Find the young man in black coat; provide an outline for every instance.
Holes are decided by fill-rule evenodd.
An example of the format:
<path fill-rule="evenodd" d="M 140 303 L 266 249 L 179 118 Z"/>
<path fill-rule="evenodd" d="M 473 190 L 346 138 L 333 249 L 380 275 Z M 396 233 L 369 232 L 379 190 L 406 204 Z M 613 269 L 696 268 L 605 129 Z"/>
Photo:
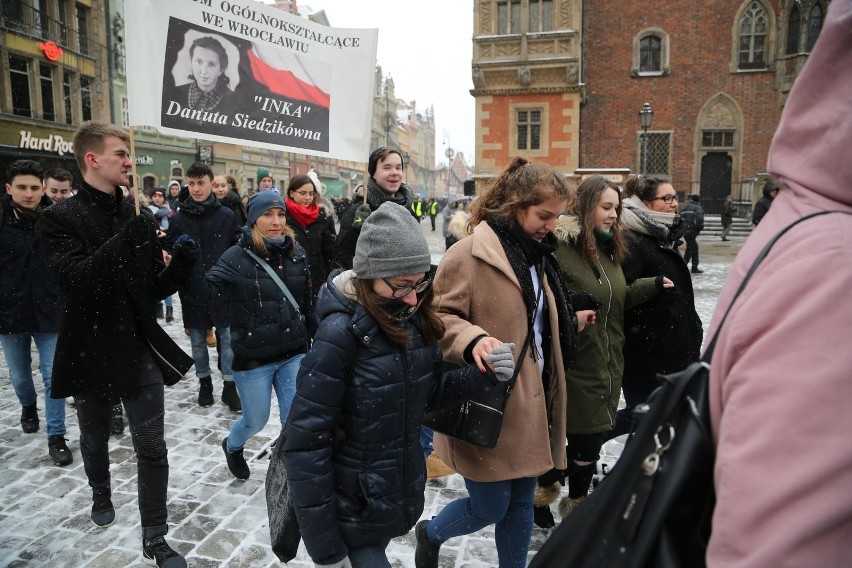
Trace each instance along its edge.
<path fill-rule="evenodd" d="M 176 384 L 193 363 L 156 322 L 154 304 L 171 293 L 190 276 L 197 252 L 189 245 L 179 243 L 167 267 L 155 234 L 156 224 L 149 210 L 135 216 L 133 207 L 125 203 L 120 186 L 126 186 L 131 165 L 128 133 L 108 123 L 84 122 L 74 136 L 74 154 L 84 180 L 75 196 L 44 211 L 40 225 L 44 249 L 59 286 L 58 311 L 58 338 L 54 367 L 52 396 L 61 398 L 74 395 L 81 434 L 80 445 L 85 471 L 93 491 L 92 522 L 104 528 L 116 519 L 111 499 L 108 445 L 113 397 L 120 397 L 127 413 L 138 469 L 138 504 L 140 510 L 144 559 L 172 568 L 185 567 L 187 562 L 165 542 L 168 530 L 166 504 L 169 469 L 164 432 L 164 385 Z"/>
<path fill-rule="evenodd" d="M 240 230 L 235 213 L 222 205 L 213 192 L 213 173 L 210 167 L 198 161 L 186 170 L 187 186 L 177 212 L 171 217 L 164 248 L 171 252 L 180 236 L 186 235 L 198 244 L 201 260 L 205 271 L 209 270 L 224 252 L 239 240 Z M 228 405 L 231 411 L 241 412 L 241 403 L 233 379 L 233 356 L 230 337 L 230 310 L 227 304 L 216 302 L 205 304 L 194 303 L 181 289 L 180 294 L 184 327 L 190 330 L 192 353 L 200 385 L 198 399 L 199 406 L 208 407 L 214 403 L 213 391 L 207 340 L 207 330 L 215 327 L 217 334 L 217 348 L 219 352 L 219 363 L 223 378 L 222 402 Z"/>
<path fill-rule="evenodd" d="M 24 433 L 38 432 L 37 394 L 33 383 L 31 350 L 33 341 L 39 353 L 39 366 L 45 388 L 45 413 L 49 455 L 57 466 L 66 466 L 74 460 L 66 443 L 65 408 L 64 401 L 51 398 L 52 368 L 57 339 L 55 319 L 57 293 L 55 280 L 49 269 L 37 231 L 37 226 L 45 208 L 53 203 L 45 194 L 42 184 L 43 172 L 39 164 L 31 160 L 18 160 L 9 167 L 5 192 L 0 199 L 0 340 L 15 393 L 22 407 L 21 424 Z"/>

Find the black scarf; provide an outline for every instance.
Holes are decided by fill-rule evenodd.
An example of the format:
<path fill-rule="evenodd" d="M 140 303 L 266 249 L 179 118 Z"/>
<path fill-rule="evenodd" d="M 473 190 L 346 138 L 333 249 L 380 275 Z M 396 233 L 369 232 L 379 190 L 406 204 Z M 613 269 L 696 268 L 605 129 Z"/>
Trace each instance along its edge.
<path fill-rule="evenodd" d="M 216 195 L 211 192 L 211 193 L 206 200 L 202 202 L 198 202 L 194 200 L 188 195 L 181 203 L 180 210 L 186 214 L 195 215 L 202 215 L 206 209 L 213 207 L 218 207 L 219 203 Z"/>
<path fill-rule="evenodd" d="M 553 254 L 558 247 L 558 242 L 554 235 L 549 234 L 541 241 L 535 241 L 524 232 L 522 228 L 515 223 L 507 221 L 502 218 L 492 216 L 486 220 L 497 235 L 509 262 L 519 282 L 527 311 L 528 330 L 533 328 L 536 309 L 536 296 L 529 267 L 535 266 L 538 270 L 539 278 L 543 278 L 543 274 L 547 276 L 557 310 L 560 343 L 565 367 L 571 367 L 575 364 L 577 334 L 569 301 L 566 295 L 567 287 L 557 262 Z M 536 360 L 534 337 L 530 334 L 530 351 L 532 358 Z M 542 290 L 541 301 L 545 301 Z"/>
<path fill-rule="evenodd" d="M 208 111 L 215 109 L 221 100 L 229 91 L 228 86 L 229 82 L 224 74 L 218 78 L 216 85 L 212 91 L 206 93 L 199 88 L 194 77 L 190 76 L 191 81 L 188 93 L 188 107 L 195 110 Z"/>
<path fill-rule="evenodd" d="M 43 211 L 42 205 L 39 203 L 35 209 L 29 209 L 22 207 L 18 204 L 10 199 L 11 210 L 15 218 L 20 222 L 30 227 L 35 227 Z"/>
<path fill-rule="evenodd" d="M 404 183 L 400 186 L 397 192 L 393 193 L 388 193 L 379 186 L 371 176 L 368 180 L 368 190 L 367 201 L 373 211 L 377 210 L 379 206 L 386 201 L 390 201 L 398 204 L 408 209 L 414 197 L 410 189 Z"/>

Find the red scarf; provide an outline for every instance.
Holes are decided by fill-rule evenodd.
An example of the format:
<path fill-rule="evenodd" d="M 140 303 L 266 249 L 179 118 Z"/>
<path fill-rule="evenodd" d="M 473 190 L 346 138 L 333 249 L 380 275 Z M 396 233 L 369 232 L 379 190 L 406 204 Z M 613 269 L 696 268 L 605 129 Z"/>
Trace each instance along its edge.
<path fill-rule="evenodd" d="M 303 228 L 307 228 L 316 221 L 319 214 L 319 208 L 317 204 L 313 204 L 307 207 L 300 204 L 287 197 L 286 202 L 287 212 L 291 214 L 294 219 L 300 223 Z"/>

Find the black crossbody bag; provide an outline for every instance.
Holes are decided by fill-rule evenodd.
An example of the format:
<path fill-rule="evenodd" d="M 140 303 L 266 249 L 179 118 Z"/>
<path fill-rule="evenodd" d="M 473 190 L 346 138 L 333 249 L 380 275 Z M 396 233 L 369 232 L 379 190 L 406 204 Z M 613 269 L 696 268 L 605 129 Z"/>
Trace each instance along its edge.
<path fill-rule="evenodd" d="M 802 221 L 838 211 L 821 211 L 800 218 L 783 229 L 767 243 L 750 268 L 736 292 L 701 360 L 674 374 L 657 376 L 662 384 L 651 395 L 646 403 L 633 410 L 637 424 L 610 474 L 553 532 L 531 562 L 530 568 L 700 568 L 704 566 L 715 500 L 713 473 L 715 454 L 709 412 L 709 385 L 710 363 L 718 335 L 733 306 L 756 270 L 780 237 Z"/>
<path fill-rule="evenodd" d="M 516 363 L 513 376 L 510 380 L 494 385 L 483 385 L 480 391 L 468 400 L 443 407 L 429 408 L 424 416 L 423 425 L 447 436 L 481 447 L 492 448 L 496 446 L 502 426 L 503 414 L 509 397 L 513 389 L 528 349 L 533 332 L 533 327 L 531 324 Z M 533 310 L 534 319 L 543 289 L 543 278 L 541 278 Z M 453 364 L 445 363 L 445 368 L 452 368 Z M 538 274 L 543 275 L 543 265 Z"/>

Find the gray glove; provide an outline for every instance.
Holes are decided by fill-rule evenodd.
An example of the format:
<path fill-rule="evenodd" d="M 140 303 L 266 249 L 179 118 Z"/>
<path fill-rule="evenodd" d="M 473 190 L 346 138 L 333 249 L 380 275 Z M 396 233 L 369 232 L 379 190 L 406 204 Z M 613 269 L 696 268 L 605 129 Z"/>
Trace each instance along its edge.
<path fill-rule="evenodd" d="M 486 355 L 485 361 L 493 367 L 495 375 L 499 381 L 504 382 L 510 380 L 514 374 L 515 362 L 513 352 L 515 343 L 503 343 L 498 347 L 494 348 L 490 354 Z"/>
<path fill-rule="evenodd" d="M 315 568 L 353 568 L 348 556 L 343 559 L 335 563 L 331 564 L 314 564 Z"/>

